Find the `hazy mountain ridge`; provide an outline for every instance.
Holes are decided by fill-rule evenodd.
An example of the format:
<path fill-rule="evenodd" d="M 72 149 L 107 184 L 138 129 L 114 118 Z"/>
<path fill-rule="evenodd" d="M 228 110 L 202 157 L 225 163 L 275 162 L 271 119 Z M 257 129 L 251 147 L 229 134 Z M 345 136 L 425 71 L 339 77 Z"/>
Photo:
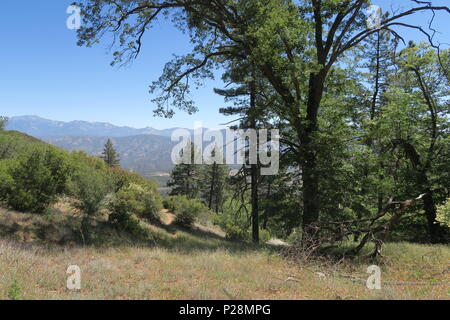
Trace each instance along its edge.
<path fill-rule="evenodd" d="M 10 117 L 7 129 L 19 131 L 34 136 L 51 136 L 55 135 L 64 136 L 77 136 L 120 137 L 142 135 L 156 135 L 170 137 L 173 131 L 179 128 L 172 128 L 160 130 L 149 127 L 138 129 L 126 126 L 118 126 L 102 122 L 74 121 L 68 122 L 51 120 L 35 116 L 21 116 L 17 117 Z"/>
<path fill-rule="evenodd" d="M 153 177 L 161 173 L 167 173 L 171 171 L 174 165 L 171 159 L 171 153 L 174 146 L 180 142 L 171 142 L 172 131 L 185 128 L 172 128 L 160 130 L 149 128 L 138 129 L 130 127 L 123 127 L 101 122 L 74 121 L 68 122 L 50 120 L 35 116 L 10 117 L 7 129 L 22 132 L 69 151 L 82 150 L 93 156 L 101 156 L 106 140 L 110 138 L 119 154 L 122 168 L 132 170 L 147 177 Z M 193 130 L 185 129 L 193 134 Z M 225 136 L 223 129 L 221 133 Z M 208 130 L 203 127 L 203 131 Z"/>

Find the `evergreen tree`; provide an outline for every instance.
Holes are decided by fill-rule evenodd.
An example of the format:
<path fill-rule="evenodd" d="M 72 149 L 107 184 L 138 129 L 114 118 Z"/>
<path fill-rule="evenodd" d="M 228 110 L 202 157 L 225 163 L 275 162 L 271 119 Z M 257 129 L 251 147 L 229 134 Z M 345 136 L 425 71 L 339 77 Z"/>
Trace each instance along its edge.
<path fill-rule="evenodd" d="M 220 109 L 221 113 L 228 116 L 239 116 L 239 125 L 232 127 L 232 129 L 255 130 L 259 128 L 269 128 L 268 122 L 263 120 L 270 115 L 269 104 L 273 101 L 267 102 L 268 90 L 267 85 L 254 66 L 250 63 L 239 61 L 233 61 L 227 73 L 224 74 L 223 80 L 235 86 L 230 89 L 221 90 L 215 89 L 216 93 L 225 97 L 226 101 L 234 101 L 234 106 Z M 259 165 L 250 163 L 250 147 L 247 143 L 245 146 L 245 163 L 242 168 L 242 174 L 236 175 L 234 180 L 241 178 L 245 180 L 245 184 L 237 183 L 238 189 L 243 185 L 246 185 L 237 192 L 245 193 L 247 189 L 247 180 L 250 180 L 250 193 L 252 234 L 252 238 L 255 243 L 259 243 L 259 183 L 260 185 Z M 257 146 L 257 153 L 260 151 Z"/>
<path fill-rule="evenodd" d="M 183 159 L 182 163 L 177 164 L 172 171 L 170 180 L 168 181 L 167 186 L 172 188 L 170 194 L 171 195 L 184 195 L 191 199 L 199 198 L 201 195 L 202 185 L 202 166 L 194 163 L 195 154 L 198 150 L 193 143 L 192 143 L 184 148 L 180 154 L 180 158 Z M 185 155 L 190 153 L 190 162 L 189 158 Z"/>
<path fill-rule="evenodd" d="M 209 182 L 209 185 L 207 185 L 203 196 L 207 202 L 209 209 L 213 210 L 217 213 L 221 211 L 225 198 L 225 184 L 226 180 L 229 171 L 226 164 L 220 164 L 214 161 L 210 166 L 206 166 L 204 170 L 204 180 Z M 211 157 L 216 159 L 222 156 L 221 150 L 219 150 L 216 145 L 214 149 L 211 153 Z"/>
<path fill-rule="evenodd" d="M 111 140 L 112 139 L 108 139 L 104 147 L 104 150 L 101 157 L 107 164 L 110 168 L 115 168 L 120 167 L 120 161 L 119 156 L 116 151 Z"/>

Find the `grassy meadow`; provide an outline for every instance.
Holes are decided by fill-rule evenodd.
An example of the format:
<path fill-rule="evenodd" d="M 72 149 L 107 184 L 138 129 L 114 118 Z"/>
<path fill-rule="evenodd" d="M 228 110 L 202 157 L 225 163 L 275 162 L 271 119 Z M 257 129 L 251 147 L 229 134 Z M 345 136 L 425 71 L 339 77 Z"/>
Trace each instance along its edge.
<path fill-rule="evenodd" d="M 226 240 L 220 231 L 212 227 L 197 225 L 191 230 L 174 227 L 169 213 L 163 212 L 159 226 L 142 223 L 143 228 L 147 228 L 151 236 L 146 241 L 136 242 L 130 239 L 121 238 L 111 230 L 107 234 L 111 241 L 108 245 L 83 246 L 75 243 L 62 245 L 49 240 L 39 241 L 33 239 L 31 225 L 38 225 L 50 219 L 30 222 L 33 216 L 1 210 L 0 223 L 4 229 L 7 216 L 11 220 L 20 219 L 12 224 L 26 226 L 21 230 L 16 231 L 11 237 L 0 240 L 0 299 L 252 299 L 450 299 L 450 248 L 446 246 L 437 246 L 402 243 L 388 243 L 384 249 L 384 257 L 376 262 L 382 269 L 382 290 L 368 290 L 364 281 L 370 276 L 366 272 L 367 267 L 374 263 L 363 258 L 334 261 L 318 259 L 294 262 L 282 257 L 282 248 L 266 245 L 255 246 L 247 243 Z M 66 288 L 67 276 L 66 271 L 69 265 L 78 265 L 81 269 L 81 290 L 70 290 Z"/>

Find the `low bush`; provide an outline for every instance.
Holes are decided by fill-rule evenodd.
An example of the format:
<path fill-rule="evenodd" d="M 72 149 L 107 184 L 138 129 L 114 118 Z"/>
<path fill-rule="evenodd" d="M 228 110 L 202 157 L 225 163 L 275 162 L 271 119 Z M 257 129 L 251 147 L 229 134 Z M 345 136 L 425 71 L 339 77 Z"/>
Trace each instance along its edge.
<path fill-rule="evenodd" d="M 224 203 L 224 204 L 222 213 L 214 217 L 213 223 L 217 225 L 227 234 L 227 238 L 234 240 L 248 240 L 250 237 L 249 227 L 251 226 L 247 211 L 235 201 L 229 200 Z M 246 209 L 250 211 L 250 207 L 249 203 Z"/>
<path fill-rule="evenodd" d="M 223 224 L 219 224 L 221 228 L 226 234 L 227 239 L 235 241 L 238 240 L 247 240 L 251 237 L 249 231 L 231 223 L 221 223 Z"/>
<path fill-rule="evenodd" d="M 84 214 L 81 224 L 81 228 L 83 235 L 83 240 L 90 242 L 91 238 L 91 223 L 92 219 L 100 210 L 103 206 L 107 196 L 112 190 L 110 181 L 106 170 L 96 169 L 83 163 L 80 163 L 68 184 L 69 194 L 78 200 L 73 203 L 74 207 L 82 211 Z"/>
<path fill-rule="evenodd" d="M 164 197 L 162 203 L 163 203 L 163 207 L 169 211 L 175 214 L 176 211 L 178 210 L 182 203 L 183 203 L 189 200 L 188 199 L 186 196 L 176 195 L 178 196 L 172 196 Z"/>
<path fill-rule="evenodd" d="M 50 204 L 55 202 L 58 196 L 63 194 L 66 190 L 66 184 L 72 170 L 62 155 L 52 149 L 46 150 L 36 150 L 32 152 L 20 159 L 15 160 L 8 166 L 7 171 L 1 174 L 8 178 L 1 185 L 3 197 L 1 198 L 12 208 L 19 211 L 28 211 L 34 213 L 42 213 Z"/>
<path fill-rule="evenodd" d="M 70 194 L 74 196 L 79 201 L 75 203 L 75 207 L 83 211 L 88 215 L 95 215 L 101 208 L 103 201 L 107 195 L 112 189 L 107 175 L 101 171 L 87 166 L 83 166 L 73 175 L 69 183 Z"/>
<path fill-rule="evenodd" d="M 448 198 L 445 203 L 437 207 L 437 220 L 441 225 L 446 226 L 449 228 L 450 228 L 450 198 Z"/>
<path fill-rule="evenodd" d="M 129 231 L 135 231 L 139 224 L 138 218 L 143 218 L 151 220 L 155 220 L 159 217 L 159 213 L 161 206 L 159 196 L 155 191 L 148 186 L 142 186 L 131 182 L 128 186 L 124 187 L 113 196 L 109 204 L 110 213 L 109 220 L 112 224 Z"/>
<path fill-rule="evenodd" d="M 209 215 L 209 210 L 200 200 L 196 199 L 189 199 L 183 195 L 177 195 L 163 198 L 163 204 L 164 208 L 176 215 L 176 219 L 175 222 L 181 226 L 188 227 L 192 225 L 200 216 Z"/>
<path fill-rule="evenodd" d="M 196 199 L 192 200 L 185 199 L 187 200 L 182 202 L 176 205 L 175 212 L 176 219 L 175 222 L 181 226 L 188 227 L 192 225 L 202 213 L 208 212 L 208 208 L 199 200 Z"/>

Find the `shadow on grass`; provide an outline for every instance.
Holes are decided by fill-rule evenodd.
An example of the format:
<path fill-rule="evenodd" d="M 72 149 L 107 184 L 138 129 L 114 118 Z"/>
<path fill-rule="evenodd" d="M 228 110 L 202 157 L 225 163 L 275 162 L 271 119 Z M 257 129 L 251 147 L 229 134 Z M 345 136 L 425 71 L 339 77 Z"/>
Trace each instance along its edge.
<path fill-rule="evenodd" d="M 186 254 L 201 251 L 207 251 L 226 250 L 231 252 L 243 254 L 260 251 L 277 252 L 280 248 L 264 244 L 254 244 L 249 242 L 229 240 L 211 231 L 200 229 L 196 227 L 190 228 L 184 228 L 174 224 L 166 225 L 158 221 L 149 221 L 142 223 L 142 229 L 137 234 L 119 230 L 106 221 L 98 220 L 90 227 L 88 244 L 80 230 L 78 218 L 61 214 L 59 211 L 49 216 L 18 213 L 0 209 L 0 238 L 33 247 L 36 245 L 48 248 L 52 247 L 56 250 L 68 248 L 78 248 L 89 247 L 102 249 L 107 248 L 141 247 L 160 248 Z"/>
<path fill-rule="evenodd" d="M 91 231 L 93 235 L 93 241 L 89 246 L 104 248 L 107 247 L 137 247 L 160 248 L 170 251 L 185 254 L 202 251 L 211 252 L 211 251 L 224 250 L 238 254 L 245 254 L 255 252 L 277 252 L 281 249 L 275 246 L 264 244 L 256 244 L 248 242 L 231 240 L 224 238 L 217 234 L 194 227 L 190 228 L 181 227 L 174 224 L 170 225 L 165 225 L 161 223 L 153 223 L 147 226 L 145 235 L 142 234 L 138 235 L 116 230 L 106 223 L 98 223 Z"/>

